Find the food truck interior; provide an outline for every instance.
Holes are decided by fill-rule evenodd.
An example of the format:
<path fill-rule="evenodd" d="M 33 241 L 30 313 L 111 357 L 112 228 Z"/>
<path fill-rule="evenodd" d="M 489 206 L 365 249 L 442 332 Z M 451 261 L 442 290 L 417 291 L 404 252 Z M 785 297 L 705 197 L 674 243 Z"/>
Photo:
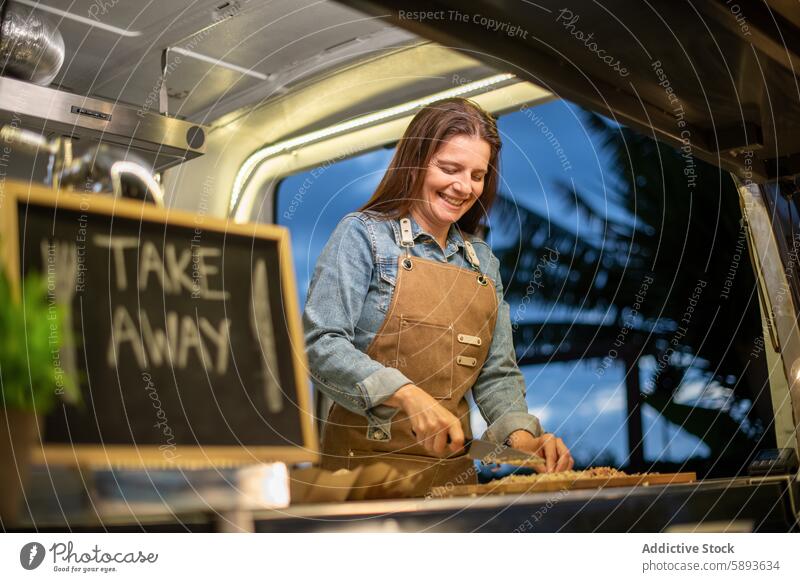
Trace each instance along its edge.
<path fill-rule="evenodd" d="M 784 0 L 688 3 L 452 1 L 175 0 L 146 4 L 92 0 L 3 1 L 0 28 L 0 230 L 8 321 L 42 273 L 69 332 L 60 340 L 56 373 L 43 391 L 60 397 L 29 415 L 13 407 L 13 350 L 1 341 L 4 375 L 0 442 L 4 531 L 797 531 L 800 508 L 797 461 L 800 411 L 800 213 L 797 176 L 800 172 L 800 11 Z M 389 473 L 331 474 L 317 468 L 320 432 L 329 402 L 309 389 L 300 315 L 316 260 L 338 221 L 370 199 L 410 119 L 421 106 L 449 96 L 468 97 L 496 116 L 503 141 L 500 190 L 485 235 L 499 261 L 530 411 L 570 446 L 578 469 L 609 466 L 628 475 L 554 481 L 521 478 L 532 470 L 505 465 L 478 464 L 480 485 L 408 499 Z M 54 367 L 46 338 L 30 351 L 25 370 Z M 487 427 L 476 410 L 471 419 L 476 436 Z M 518 479 L 506 488 L 499 482 L 512 471 Z"/>

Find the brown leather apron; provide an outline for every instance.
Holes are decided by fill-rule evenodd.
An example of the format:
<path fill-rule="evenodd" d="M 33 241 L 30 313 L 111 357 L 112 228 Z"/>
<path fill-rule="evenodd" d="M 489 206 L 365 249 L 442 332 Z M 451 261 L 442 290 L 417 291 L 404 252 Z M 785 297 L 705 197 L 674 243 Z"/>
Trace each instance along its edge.
<path fill-rule="evenodd" d="M 471 244 L 465 240 L 465 253 L 473 269 L 464 269 L 443 262 L 411 256 L 409 248 L 414 245 L 409 219 L 400 220 L 402 243 L 406 253 L 399 257 L 395 289 L 384 322 L 367 350 L 367 355 L 386 366 L 397 368 L 416 385 L 434 397 L 460 420 L 466 437 L 471 437 L 468 403 L 465 396 L 474 384 L 486 359 L 492 340 L 498 308 L 495 287 L 491 279 L 480 271 L 480 264 Z M 379 462 L 388 463 L 416 483 L 412 495 L 424 496 L 431 487 L 476 483 L 474 463 L 462 453 L 441 459 L 430 456 L 412 433 L 410 420 L 402 410 L 392 419 L 390 440 L 382 429 L 369 429 L 367 419 L 335 403 L 329 412 L 322 443 L 322 467 L 332 470 Z"/>

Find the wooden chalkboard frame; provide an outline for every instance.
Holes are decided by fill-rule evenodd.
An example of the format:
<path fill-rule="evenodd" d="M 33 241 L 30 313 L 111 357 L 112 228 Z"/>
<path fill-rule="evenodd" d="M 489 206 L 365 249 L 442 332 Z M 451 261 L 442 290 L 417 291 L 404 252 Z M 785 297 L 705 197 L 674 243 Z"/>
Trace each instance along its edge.
<path fill-rule="evenodd" d="M 253 223 L 238 223 L 203 215 L 202 226 L 206 230 L 277 242 L 280 264 L 282 298 L 290 340 L 297 402 L 304 446 L 222 446 L 182 445 L 180 459 L 167 461 L 157 445 L 92 445 L 82 444 L 66 445 L 43 442 L 34 452 L 34 462 L 49 464 L 67 465 L 186 466 L 221 466 L 245 463 L 279 461 L 294 463 L 319 462 L 319 447 L 308 387 L 306 357 L 290 247 L 290 235 L 286 229 L 277 225 Z M 156 224 L 195 228 L 197 215 L 189 212 L 162 208 L 132 200 L 116 198 L 101 194 L 81 194 L 18 181 L 7 181 L 0 193 L 0 259 L 6 267 L 12 289 L 18 294 L 21 275 L 18 221 L 19 202 L 106 216 L 127 218 Z"/>

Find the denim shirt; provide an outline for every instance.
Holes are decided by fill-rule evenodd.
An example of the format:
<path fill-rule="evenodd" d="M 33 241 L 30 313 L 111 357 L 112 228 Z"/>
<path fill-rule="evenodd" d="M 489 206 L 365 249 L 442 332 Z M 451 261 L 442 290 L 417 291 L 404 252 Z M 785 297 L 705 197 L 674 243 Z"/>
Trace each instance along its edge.
<path fill-rule="evenodd" d="M 378 427 L 391 438 L 391 420 L 398 409 L 382 404 L 399 388 L 413 382 L 395 368 L 385 366 L 369 357 L 366 352 L 386 316 L 397 278 L 398 256 L 406 251 L 400 246 L 400 220 L 387 219 L 371 212 L 355 212 L 345 216 L 337 226 L 319 257 L 309 289 L 303 317 L 309 366 L 315 388 L 349 410 L 366 417 L 368 421 L 368 439 Z M 482 269 L 495 283 L 499 309 L 488 357 L 472 389 L 473 398 L 489 427 L 482 438 L 501 445 L 516 430 L 525 429 L 535 436 L 543 434 L 539 420 L 528 412 L 525 396 L 525 380 L 516 363 L 508 303 L 504 301 L 498 260 L 480 237 L 470 236 Z M 410 215 L 414 245 L 410 250 L 412 255 L 443 262 L 469 269 L 460 230 L 451 225 L 444 253 L 434 237 L 423 231 Z"/>

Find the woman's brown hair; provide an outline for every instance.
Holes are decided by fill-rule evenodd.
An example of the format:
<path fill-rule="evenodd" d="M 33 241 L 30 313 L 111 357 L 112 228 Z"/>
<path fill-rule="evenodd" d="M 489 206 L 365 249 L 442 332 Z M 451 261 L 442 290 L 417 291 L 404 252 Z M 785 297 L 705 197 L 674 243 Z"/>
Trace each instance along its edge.
<path fill-rule="evenodd" d="M 483 218 L 487 216 L 496 196 L 499 179 L 499 153 L 501 145 L 495 119 L 472 100 L 461 98 L 450 98 L 431 103 L 423 108 L 415 115 L 398 144 L 392 161 L 372 197 L 361 209 L 374 211 L 391 218 L 398 218 L 407 214 L 415 201 L 419 199 L 424 177 L 433 156 L 441 144 L 455 136 L 462 135 L 481 138 L 489 144 L 491 152 L 482 194 L 476 203 L 456 222 L 462 231 L 476 235 Z"/>

